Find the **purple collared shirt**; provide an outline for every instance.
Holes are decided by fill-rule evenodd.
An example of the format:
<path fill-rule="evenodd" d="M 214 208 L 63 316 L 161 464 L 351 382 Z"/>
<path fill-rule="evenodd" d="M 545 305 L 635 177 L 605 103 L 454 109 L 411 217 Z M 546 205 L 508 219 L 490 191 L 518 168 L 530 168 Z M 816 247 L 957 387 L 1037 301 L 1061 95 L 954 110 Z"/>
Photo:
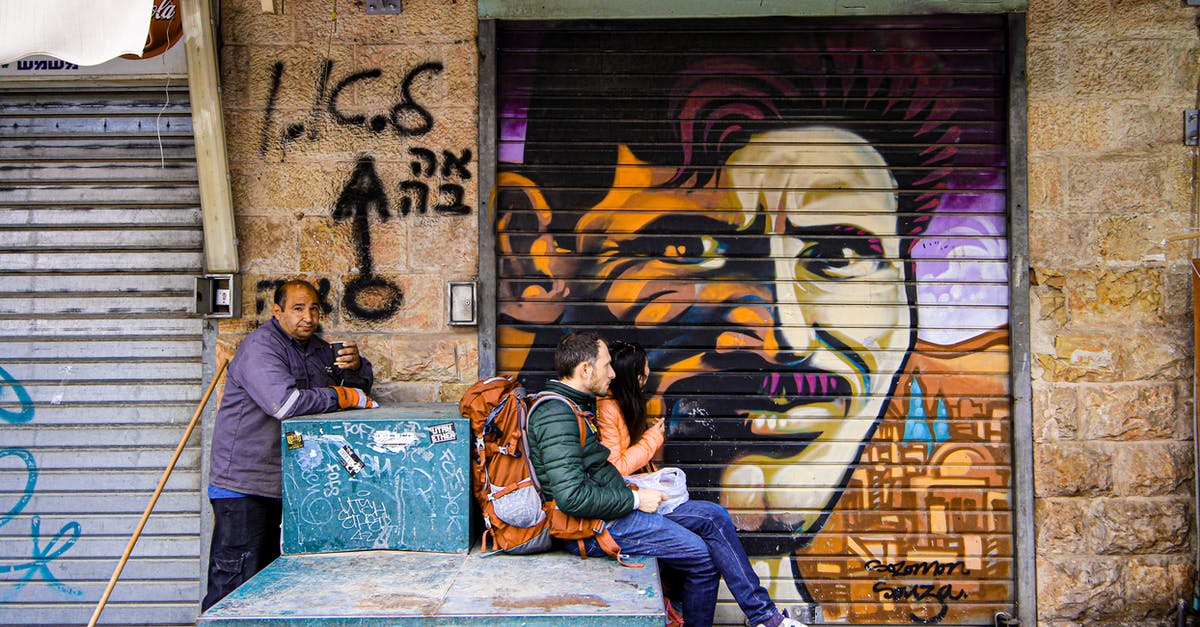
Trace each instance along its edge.
<path fill-rule="evenodd" d="M 316 334 L 305 345 L 289 335 L 272 318 L 243 339 L 228 367 L 224 392 L 215 422 L 211 451 L 210 485 L 242 493 L 275 498 L 281 498 L 281 468 L 280 421 L 296 416 L 338 411 L 336 396 L 329 386 L 340 385 L 369 389 L 374 378 L 370 362 L 363 356 L 361 369 L 356 372 L 334 370 L 331 346 Z"/>

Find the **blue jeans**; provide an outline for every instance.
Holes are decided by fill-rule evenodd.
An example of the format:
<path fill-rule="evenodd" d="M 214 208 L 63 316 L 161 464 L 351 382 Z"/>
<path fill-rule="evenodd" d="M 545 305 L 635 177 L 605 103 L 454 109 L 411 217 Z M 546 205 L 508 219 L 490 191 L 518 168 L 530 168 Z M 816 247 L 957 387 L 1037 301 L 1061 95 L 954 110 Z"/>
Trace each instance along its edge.
<path fill-rule="evenodd" d="M 705 501 L 688 500 L 666 516 L 635 511 L 608 524 L 609 531 L 624 554 L 655 557 L 667 567 L 681 574 L 684 581 L 680 597 L 685 625 L 700 627 L 712 625 L 720 577 L 724 577 L 728 588 L 752 626 L 761 623 L 772 624 L 779 613 L 752 568 L 728 512 L 720 505 Z M 593 538 L 584 542 L 588 556 L 603 556 L 604 552 Z M 568 551 L 578 555 L 578 544 L 572 541 L 564 544 Z"/>

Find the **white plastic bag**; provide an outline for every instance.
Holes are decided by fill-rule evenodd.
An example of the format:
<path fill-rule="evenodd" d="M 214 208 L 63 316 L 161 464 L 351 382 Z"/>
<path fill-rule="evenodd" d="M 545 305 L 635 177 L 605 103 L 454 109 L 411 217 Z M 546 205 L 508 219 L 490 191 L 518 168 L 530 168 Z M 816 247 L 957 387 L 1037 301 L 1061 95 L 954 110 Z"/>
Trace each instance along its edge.
<path fill-rule="evenodd" d="M 673 467 L 666 467 L 654 472 L 637 474 L 624 477 L 627 482 L 635 485 L 640 489 L 653 489 L 665 493 L 668 498 L 660 503 L 657 513 L 665 515 L 689 499 L 686 481 L 686 476 L 683 470 Z"/>

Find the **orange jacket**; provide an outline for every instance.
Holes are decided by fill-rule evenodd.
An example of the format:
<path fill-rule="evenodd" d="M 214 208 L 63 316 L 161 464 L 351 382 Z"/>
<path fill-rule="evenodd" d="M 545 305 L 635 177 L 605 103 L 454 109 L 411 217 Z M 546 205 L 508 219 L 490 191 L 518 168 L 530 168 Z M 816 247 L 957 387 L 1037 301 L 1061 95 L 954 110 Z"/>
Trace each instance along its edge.
<path fill-rule="evenodd" d="M 640 471 L 649 463 L 664 441 L 664 434 L 658 429 L 647 429 L 636 444 L 631 445 L 629 432 L 615 398 L 605 397 L 597 400 L 597 419 L 600 442 L 610 450 L 608 461 L 614 465 L 623 477 Z"/>

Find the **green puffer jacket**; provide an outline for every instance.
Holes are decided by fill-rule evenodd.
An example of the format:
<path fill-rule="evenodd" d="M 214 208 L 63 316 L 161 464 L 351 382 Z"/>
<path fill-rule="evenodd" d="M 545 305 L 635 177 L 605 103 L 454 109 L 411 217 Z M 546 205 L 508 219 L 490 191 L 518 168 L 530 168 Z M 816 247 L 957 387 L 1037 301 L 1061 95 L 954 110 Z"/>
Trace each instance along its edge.
<path fill-rule="evenodd" d="M 529 417 L 527 432 L 531 461 L 546 500 L 555 499 L 559 509 L 566 513 L 584 518 L 611 520 L 624 516 L 634 510 L 634 495 L 615 467 L 608 462 L 609 450 L 600 443 L 594 429 L 589 429 L 582 450 L 579 443 L 579 424 L 573 410 L 560 400 L 550 399 L 539 405 Z M 546 390 L 558 393 L 572 400 L 585 412 L 595 413 L 595 397 L 553 380 L 547 385 Z"/>

